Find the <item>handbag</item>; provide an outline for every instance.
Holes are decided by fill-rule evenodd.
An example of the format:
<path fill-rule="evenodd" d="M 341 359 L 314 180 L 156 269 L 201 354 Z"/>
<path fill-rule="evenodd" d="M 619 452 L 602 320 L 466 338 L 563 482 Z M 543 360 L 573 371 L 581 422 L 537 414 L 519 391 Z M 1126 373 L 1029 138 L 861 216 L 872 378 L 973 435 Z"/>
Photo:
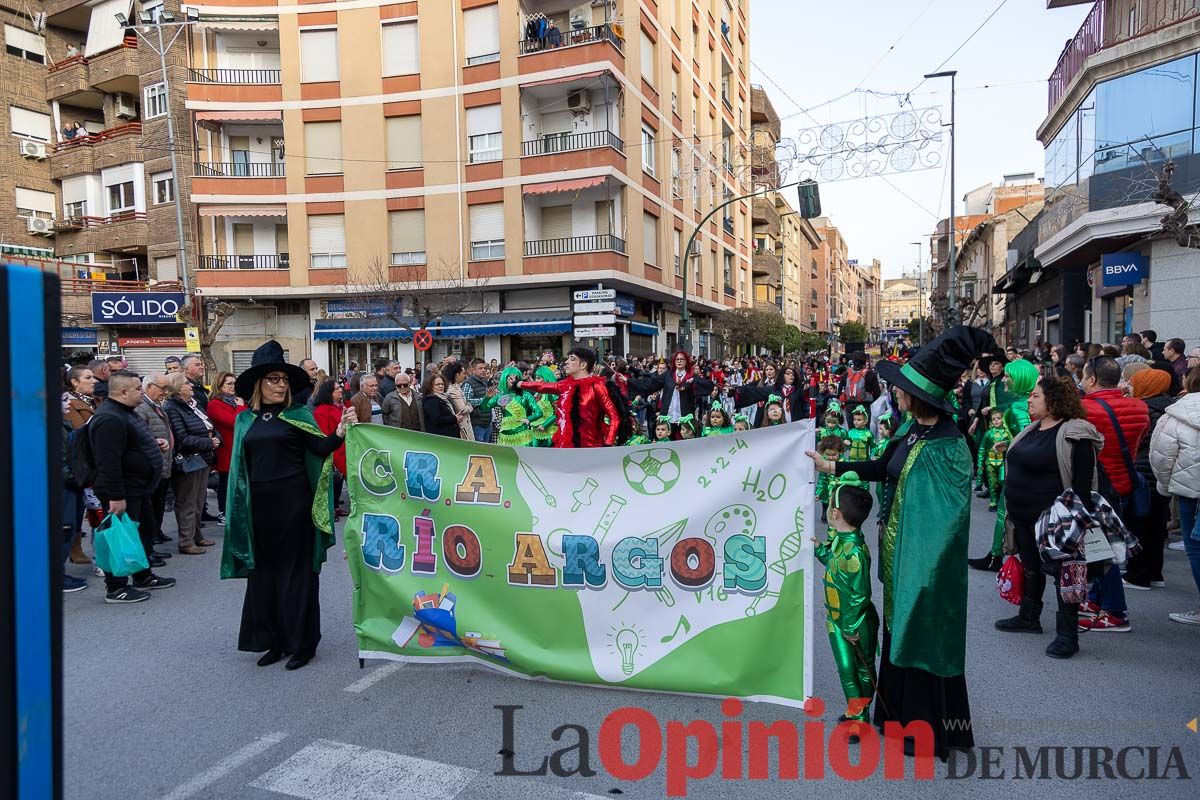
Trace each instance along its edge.
<path fill-rule="evenodd" d="M 1015 605 L 1019 605 L 1023 595 L 1024 572 L 1021 560 L 1018 556 L 1010 555 L 1005 560 L 995 579 L 1000 596 L 1007 601 Z"/>
<path fill-rule="evenodd" d="M 1135 469 L 1126 441 L 1115 414 L 1109 405 L 1102 398 L 1095 401 L 1104 408 L 1109 417 L 1117 437 L 1120 450 L 1133 486 L 1133 491 L 1123 502 L 1125 513 L 1134 518 L 1143 518 L 1149 515 L 1151 503 L 1150 490 L 1148 483 L 1143 475 Z"/>
<path fill-rule="evenodd" d="M 119 577 L 125 577 L 149 569 L 147 557 L 138 532 L 138 523 L 130 519 L 126 513 L 116 515 L 108 514 L 94 533 L 95 562 L 98 567 L 108 574 Z"/>
<path fill-rule="evenodd" d="M 186 456 L 176 453 L 174 460 L 173 469 L 176 474 L 189 474 L 207 468 L 209 465 L 203 456 L 194 453 Z"/>

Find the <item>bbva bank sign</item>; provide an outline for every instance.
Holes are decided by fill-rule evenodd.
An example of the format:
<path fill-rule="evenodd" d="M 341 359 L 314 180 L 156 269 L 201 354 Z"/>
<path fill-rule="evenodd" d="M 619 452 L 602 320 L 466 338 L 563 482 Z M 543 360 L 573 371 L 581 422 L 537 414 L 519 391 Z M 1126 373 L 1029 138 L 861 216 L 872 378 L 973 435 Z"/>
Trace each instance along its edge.
<path fill-rule="evenodd" d="M 1135 252 L 1127 253 L 1104 254 L 1101 259 L 1102 287 L 1131 286 L 1139 283 L 1147 276 L 1148 259 L 1145 255 Z"/>

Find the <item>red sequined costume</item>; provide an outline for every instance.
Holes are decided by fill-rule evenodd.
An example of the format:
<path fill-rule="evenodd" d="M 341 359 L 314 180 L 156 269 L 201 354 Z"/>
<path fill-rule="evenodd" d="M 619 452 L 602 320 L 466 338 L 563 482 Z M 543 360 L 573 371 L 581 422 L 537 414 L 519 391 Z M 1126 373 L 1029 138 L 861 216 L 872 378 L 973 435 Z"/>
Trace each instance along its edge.
<path fill-rule="evenodd" d="M 567 378 L 557 382 L 521 381 L 520 387 L 530 392 L 559 395 L 555 405 L 558 429 L 553 438 L 553 446 L 564 448 L 614 446 L 620 421 L 618 408 L 610 396 L 605 378 L 593 375 L 581 379 Z"/>

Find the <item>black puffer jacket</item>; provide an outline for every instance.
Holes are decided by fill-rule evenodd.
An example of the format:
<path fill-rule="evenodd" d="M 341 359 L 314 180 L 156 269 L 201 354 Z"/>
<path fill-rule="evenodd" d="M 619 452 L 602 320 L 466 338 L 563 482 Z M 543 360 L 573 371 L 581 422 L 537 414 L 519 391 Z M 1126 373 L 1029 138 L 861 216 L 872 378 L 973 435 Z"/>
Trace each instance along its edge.
<path fill-rule="evenodd" d="M 1146 478 L 1153 490 L 1155 483 L 1155 477 L 1151 468 L 1149 455 L 1150 445 L 1154 430 L 1167 408 L 1175 402 L 1176 397 L 1166 394 L 1162 394 L 1151 397 L 1142 398 L 1149 410 L 1150 426 L 1142 437 L 1134 462 L 1135 469 Z"/>
<path fill-rule="evenodd" d="M 163 406 L 167 414 L 175 440 L 175 452 L 185 457 L 195 454 L 202 455 L 210 465 L 215 463 L 214 447 L 211 438 L 213 434 L 193 409 L 184 401 L 173 396 L 164 402 Z"/>
<path fill-rule="evenodd" d="M 96 478 L 93 485 L 96 494 L 102 499 L 123 500 L 130 497 L 151 495 L 158 483 L 162 466 L 162 453 L 146 426 L 132 409 L 114 400 L 102 402 L 86 427 L 96 462 Z"/>

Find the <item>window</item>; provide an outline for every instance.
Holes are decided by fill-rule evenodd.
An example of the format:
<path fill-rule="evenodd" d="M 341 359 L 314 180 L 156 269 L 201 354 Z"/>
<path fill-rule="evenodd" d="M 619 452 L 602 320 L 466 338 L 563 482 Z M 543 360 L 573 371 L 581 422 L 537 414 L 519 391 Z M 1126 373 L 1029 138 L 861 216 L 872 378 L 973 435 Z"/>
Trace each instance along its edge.
<path fill-rule="evenodd" d="M 643 259 L 645 264 L 657 266 L 658 240 L 657 232 L 658 230 L 658 218 L 647 212 L 643 211 Z"/>
<path fill-rule="evenodd" d="M 50 140 L 51 117 L 47 114 L 13 106 L 9 107 L 10 115 L 10 130 L 14 136 L 46 142 Z"/>
<path fill-rule="evenodd" d="M 343 171 L 342 158 L 341 121 L 304 123 L 306 163 L 306 175 L 338 174 Z"/>
<path fill-rule="evenodd" d="M 311 268 L 347 267 L 346 251 L 345 216 L 337 213 L 336 215 L 317 215 L 308 217 L 308 231 L 310 260 Z"/>
<path fill-rule="evenodd" d="M 326 82 L 339 80 L 339 53 L 337 28 L 331 29 L 303 29 L 299 31 L 301 58 L 301 82 Z"/>
<path fill-rule="evenodd" d="M 672 193 L 675 198 L 682 199 L 682 178 L 681 155 L 680 151 L 672 148 Z"/>
<path fill-rule="evenodd" d="M 392 170 L 419 168 L 423 164 L 421 118 L 417 115 L 398 117 L 390 117 L 385 120 L 386 129 L 387 169 Z"/>
<path fill-rule="evenodd" d="M 487 63 L 499 60 L 500 46 L 499 23 L 499 4 L 485 6 L 469 9 L 464 12 L 464 35 L 467 65 Z"/>
<path fill-rule="evenodd" d="M 156 173 L 151 175 L 152 189 L 153 204 L 164 204 L 174 202 L 175 196 L 174 175 L 169 172 Z"/>
<path fill-rule="evenodd" d="M 150 119 L 165 116 L 167 111 L 166 84 L 161 82 L 148 86 L 144 89 L 143 104 L 143 119 Z"/>
<path fill-rule="evenodd" d="M 683 231 L 675 228 L 674 232 L 673 251 L 674 257 L 675 275 L 678 277 L 683 277 L 683 263 L 681 258 L 681 254 L 683 246 Z"/>
<path fill-rule="evenodd" d="M 47 192 L 17 187 L 15 191 L 15 204 L 18 217 L 27 218 L 53 219 L 56 206 L 55 195 L 51 192 Z"/>
<path fill-rule="evenodd" d="M 640 37 L 640 46 L 641 76 L 652 86 L 656 86 L 656 52 L 655 43 L 647 33 L 643 30 L 639 29 Z"/>
<path fill-rule="evenodd" d="M 641 140 L 642 144 L 642 166 L 644 171 L 652 176 L 655 176 L 655 132 L 651 129 L 647 127 L 643 127 Z"/>
<path fill-rule="evenodd" d="M 64 202 L 64 211 L 66 219 L 81 219 L 87 215 L 86 204 L 85 199 L 71 202 Z"/>
<path fill-rule="evenodd" d="M 6 53 L 40 64 L 45 64 L 45 40 L 43 36 L 6 24 L 4 30 Z"/>
<path fill-rule="evenodd" d="M 136 211 L 134 185 L 132 181 L 112 184 L 107 186 L 108 210 L 108 215 L 112 216 L 124 213 Z"/>
<path fill-rule="evenodd" d="M 426 263 L 425 236 L 425 213 L 423 209 L 389 211 L 389 234 L 391 258 L 390 263 L 394 265 L 417 265 Z"/>
<path fill-rule="evenodd" d="M 733 272 L 733 255 L 726 251 L 723 255 L 723 275 L 725 284 L 727 288 L 732 288 Z"/>
<path fill-rule="evenodd" d="M 467 109 L 468 157 L 469 163 L 482 163 L 502 160 L 501 105 L 491 105 Z"/>
<path fill-rule="evenodd" d="M 414 74 L 419 73 L 419 47 L 418 24 L 414 20 L 395 23 L 383 24 L 382 32 L 383 76 Z"/>
<path fill-rule="evenodd" d="M 471 245 L 470 260 L 475 261 L 505 258 L 504 225 L 503 203 L 488 204 L 472 205 L 469 209 L 470 237 Z"/>
<path fill-rule="evenodd" d="M 176 255 L 175 256 L 161 257 L 155 259 L 156 279 L 161 282 L 174 282 L 179 280 Z"/>

